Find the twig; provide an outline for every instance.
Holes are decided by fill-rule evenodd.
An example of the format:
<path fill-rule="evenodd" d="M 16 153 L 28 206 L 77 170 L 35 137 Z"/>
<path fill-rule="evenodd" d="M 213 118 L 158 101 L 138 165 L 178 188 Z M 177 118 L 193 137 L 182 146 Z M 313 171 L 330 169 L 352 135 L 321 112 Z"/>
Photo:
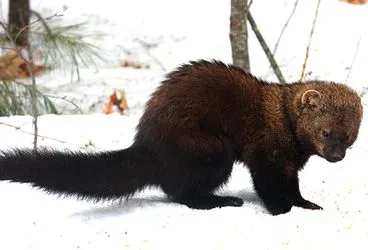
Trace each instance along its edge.
<path fill-rule="evenodd" d="M 149 44 L 142 40 L 138 39 L 135 40 L 139 41 L 137 42 L 141 44 L 143 48 L 145 48 L 147 55 L 157 63 L 161 69 L 161 70 L 165 72 L 166 70 L 165 66 L 155 57 L 150 53 L 150 49 L 155 46 L 153 46 Z"/>
<path fill-rule="evenodd" d="M 305 77 L 305 72 L 309 55 L 310 46 L 313 35 L 316 22 L 318 14 L 320 4 L 321 0 L 318 0 L 318 1 L 314 18 L 311 30 L 308 44 L 306 50 L 306 54 L 304 60 L 302 71 L 300 79 L 300 81 L 303 81 Z"/>
<path fill-rule="evenodd" d="M 19 126 L 17 126 L 1 122 L 0 121 L 0 125 L 2 125 L 6 126 L 11 127 L 24 133 L 34 136 L 35 134 L 24 130 Z M 37 136 L 44 139 L 47 139 L 55 141 L 62 143 L 67 143 L 67 142 L 57 139 L 46 136 L 43 136 L 38 134 Z"/>
<path fill-rule="evenodd" d="M 353 58 L 351 63 L 350 66 L 345 82 L 345 85 L 350 77 L 351 72 L 357 56 L 359 50 L 360 44 L 362 37 L 361 35 L 357 43 Z"/>
<path fill-rule="evenodd" d="M 275 55 L 281 39 L 283 35 L 283 34 L 291 20 L 296 10 L 297 6 L 299 2 L 299 0 L 296 0 L 292 11 L 286 22 L 283 27 L 281 31 L 277 41 L 274 48 L 273 53 L 273 55 Z"/>
<path fill-rule="evenodd" d="M 250 8 L 253 3 L 253 0 L 251 0 L 249 3 L 247 8 L 249 12 L 249 10 Z"/>
<path fill-rule="evenodd" d="M 52 32 L 50 28 L 47 24 L 46 21 L 53 19 L 53 18 L 63 16 L 63 14 L 57 13 L 56 13 L 50 16 L 43 18 L 38 12 L 31 10 L 31 13 L 37 16 L 38 20 L 37 20 L 32 23 L 41 22 L 47 33 L 49 37 L 51 37 L 53 36 Z M 71 56 L 74 64 L 75 62 L 77 74 L 77 80 L 80 81 L 80 75 L 78 62 L 75 54 L 73 52 Z M 73 79 L 74 71 L 75 70 L 72 70 L 71 75 L 71 80 Z M 54 39 L 51 39 L 51 40 L 55 46 L 57 46 L 56 43 Z"/>
<path fill-rule="evenodd" d="M 3 28 L 6 35 L 11 42 L 12 42 L 12 40 L 7 28 L 5 24 L 1 21 L 0 22 L 0 26 Z"/>
<path fill-rule="evenodd" d="M 279 67 L 270 50 L 267 44 L 259 30 L 251 14 L 251 12 L 249 12 L 248 15 L 248 20 L 257 38 L 267 57 L 276 75 L 280 82 L 281 83 L 286 83 L 285 79 Z"/>
<path fill-rule="evenodd" d="M 27 68 L 29 72 L 32 83 L 31 100 L 32 109 L 33 113 L 34 136 L 34 141 L 33 145 L 34 147 L 34 151 L 37 151 L 37 145 L 38 135 L 37 137 L 38 131 L 38 118 L 37 99 L 37 93 L 36 82 L 34 74 L 30 62 L 34 61 L 33 60 L 33 57 L 31 49 L 30 43 L 27 44 L 27 49 L 29 60 L 30 61 L 25 61 Z"/>
<path fill-rule="evenodd" d="M 77 109 L 78 109 L 80 113 L 83 113 L 82 109 L 74 102 L 68 99 L 67 100 L 67 96 L 59 97 L 61 96 L 48 95 L 44 95 L 50 98 L 59 99 L 67 102 L 71 104 Z"/>
<path fill-rule="evenodd" d="M 21 51 L 18 46 L 16 46 L 15 42 L 10 35 L 4 23 L 0 21 L 0 24 L 5 31 L 7 36 L 8 36 L 9 40 L 14 48 L 13 50 L 17 53 L 20 58 L 25 62 L 27 69 L 29 72 L 32 83 L 31 99 L 31 103 L 33 116 L 34 136 L 33 147 L 34 151 L 37 151 L 37 144 L 38 136 L 37 138 L 38 130 L 38 123 L 37 125 L 38 117 L 37 102 L 36 97 L 37 95 L 36 82 L 32 67 L 30 62 L 34 61 L 33 60 L 33 56 L 31 52 L 31 47 L 29 43 L 27 43 L 27 48 L 28 56 L 29 60 L 23 56 L 22 52 Z"/>
<path fill-rule="evenodd" d="M 64 16 L 62 15 L 64 14 L 56 13 L 47 17 L 43 18 L 42 17 L 38 12 L 31 10 L 30 11 L 31 13 L 35 15 L 38 19 L 21 28 L 17 34 L 14 40 L 17 40 L 18 36 L 26 29 L 30 27 L 30 26 L 39 22 L 41 22 L 46 30 L 47 33 L 51 36 L 52 33 L 49 27 L 46 23 L 46 21 L 51 20 L 52 18 Z"/>

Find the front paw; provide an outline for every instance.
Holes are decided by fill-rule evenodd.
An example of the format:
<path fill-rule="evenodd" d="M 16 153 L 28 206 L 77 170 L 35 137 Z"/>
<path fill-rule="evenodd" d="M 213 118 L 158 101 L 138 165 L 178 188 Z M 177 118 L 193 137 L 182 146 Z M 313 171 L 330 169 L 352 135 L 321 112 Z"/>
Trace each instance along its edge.
<path fill-rule="evenodd" d="M 324 209 L 320 206 L 314 203 L 304 199 L 300 199 L 296 201 L 295 200 L 294 205 L 305 209 L 318 210 L 322 210 Z"/>
<path fill-rule="evenodd" d="M 291 209 L 293 205 L 292 202 L 285 200 L 281 200 L 283 201 L 273 202 L 270 204 L 266 204 L 267 209 L 271 214 L 275 216 L 276 215 L 284 214 L 290 212 Z"/>

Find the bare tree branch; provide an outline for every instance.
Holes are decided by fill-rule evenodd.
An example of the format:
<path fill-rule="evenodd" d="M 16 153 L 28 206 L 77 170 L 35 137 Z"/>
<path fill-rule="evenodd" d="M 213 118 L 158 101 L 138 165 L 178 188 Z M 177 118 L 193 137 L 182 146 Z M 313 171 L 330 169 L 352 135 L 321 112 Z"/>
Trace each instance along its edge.
<path fill-rule="evenodd" d="M 351 63 L 349 69 L 347 76 L 345 80 L 345 82 L 346 84 L 348 80 L 349 80 L 353 66 L 354 64 L 359 50 L 360 44 L 362 37 L 363 36 L 360 36 L 357 43 L 353 58 Z"/>
<path fill-rule="evenodd" d="M 9 40 L 9 41 L 13 46 L 14 44 L 12 43 L 14 43 L 8 31 L 8 29 L 5 24 L 1 21 L 0 20 L 0 25 L 4 30 L 5 34 Z"/>
<path fill-rule="evenodd" d="M 282 73 L 267 44 L 259 30 L 250 12 L 248 14 L 248 20 L 257 38 L 267 57 L 276 75 L 280 82 L 281 83 L 286 83 L 285 79 Z"/>
<path fill-rule="evenodd" d="M 34 134 L 34 142 L 33 147 L 34 145 L 34 151 L 37 151 L 38 129 L 38 115 L 39 117 L 37 106 L 37 93 L 36 82 L 32 67 L 30 63 L 31 62 L 33 62 L 33 56 L 30 43 L 27 44 L 27 49 L 29 60 L 30 61 L 25 61 L 29 72 L 30 72 L 31 81 L 32 81 L 31 101 L 32 108 L 33 112 L 33 116 Z"/>
<path fill-rule="evenodd" d="M 285 31 L 293 16 L 296 10 L 297 6 L 299 2 L 299 0 L 296 0 L 292 11 L 286 22 L 283 27 L 281 31 L 277 41 L 274 48 L 273 53 L 273 55 L 275 55 L 280 42 L 284 32 Z"/>
<path fill-rule="evenodd" d="M 154 47 L 153 45 L 146 42 L 140 39 L 136 39 L 136 40 L 146 51 L 147 55 L 157 63 L 161 69 L 161 70 L 165 72 L 166 70 L 165 66 L 155 57 L 150 53 L 150 49 Z"/>
<path fill-rule="evenodd" d="M 20 126 L 16 126 L 14 125 L 1 122 L 0 121 L 0 125 L 2 125 L 6 126 L 11 127 L 24 133 L 34 136 L 34 133 L 29 132 L 24 130 L 22 130 Z M 58 139 L 52 138 L 47 136 L 37 135 L 38 137 L 51 140 L 63 143 L 68 143 L 66 142 Z"/>
<path fill-rule="evenodd" d="M 300 79 L 300 81 L 303 81 L 305 77 L 305 72 L 309 55 L 310 46 L 313 35 L 316 22 L 318 14 L 320 4 L 321 0 L 318 0 L 318 1 L 314 18 L 311 30 L 308 44 L 306 50 L 306 54 L 304 60 L 302 71 Z"/>
<path fill-rule="evenodd" d="M 63 97 L 51 95 L 45 95 L 50 98 L 59 99 L 67 102 L 71 104 L 81 113 L 83 113 L 82 109 L 74 102 L 68 99 L 67 100 L 67 96 L 63 96 Z"/>
<path fill-rule="evenodd" d="M 38 19 L 32 22 L 20 29 L 17 35 L 16 34 L 16 39 L 24 30 L 28 28 L 32 25 L 40 22 L 41 24 L 42 22 L 43 26 L 48 34 L 51 35 L 52 33 L 49 27 L 46 22 L 47 20 L 51 20 L 52 18 L 57 17 L 63 16 L 63 14 L 61 13 L 56 13 L 50 16 L 43 18 L 42 17 L 38 12 L 31 10 L 30 11 L 31 13 L 35 15 Z"/>
<path fill-rule="evenodd" d="M 31 99 L 32 110 L 33 116 L 34 136 L 33 147 L 34 151 L 37 151 L 37 144 L 38 136 L 37 138 L 38 130 L 38 126 L 37 122 L 38 118 L 37 99 L 37 93 L 36 82 L 31 63 L 29 63 L 33 61 L 33 57 L 30 44 L 27 41 L 27 46 L 26 44 L 28 55 L 28 59 L 24 57 L 21 50 L 20 49 L 16 44 L 14 40 L 11 36 L 3 22 L 0 22 L 0 26 L 5 30 L 7 35 L 9 38 L 11 43 L 14 47 L 14 51 L 19 55 L 19 57 L 23 59 L 26 65 L 28 72 L 29 72 L 32 84 Z"/>

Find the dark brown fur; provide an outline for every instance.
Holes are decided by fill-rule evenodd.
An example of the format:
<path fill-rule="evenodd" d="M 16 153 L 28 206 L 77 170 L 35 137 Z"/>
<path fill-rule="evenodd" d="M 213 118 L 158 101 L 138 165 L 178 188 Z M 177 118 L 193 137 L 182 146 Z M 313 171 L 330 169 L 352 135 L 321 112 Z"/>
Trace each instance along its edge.
<path fill-rule="evenodd" d="M 130 195 L 146 186 L 160 186 L 171 200 L 184 204 L 192 208 L 203 209 L 226 206 L 241 206 L 244 201 L 235 197 L 223 197 L 212 194 L 215 190 L 226 183 L 231 173 L 235 161 L 243 162 L 250 170 L 255 189 L 270 213 L 274 215 L 289 212 L 292 206 L 298 206 L 310 209 L 322 209 L 319 206 L 303 198 L 299 189 L 298 171 L 303 168 L 309 157 L 316 154 L 332 162 L 344 159 L 346 149 L 354 143 L 358 134 L 362 116 L 362 107 L 360 97 L 352 90 L 345 85 L 322 81 L 314 81 L 281 85 L 262 81 L 236 67 L 216 61 L 211 62 L 202 60 L 184 65 L 169 74 L 147 103 L 145 111 L 140 120 L 134 142 L 131 147 L 119 151 L 96 154 L 68 153 L 45 150 L 36 154 L 23 150 L 7 153 L 0 159 L 0 180 L 11 180 L 19 182 L 28 182 L 51 192 L 79 195 L 81 197 L 104 198 L 115 198 Z"/>

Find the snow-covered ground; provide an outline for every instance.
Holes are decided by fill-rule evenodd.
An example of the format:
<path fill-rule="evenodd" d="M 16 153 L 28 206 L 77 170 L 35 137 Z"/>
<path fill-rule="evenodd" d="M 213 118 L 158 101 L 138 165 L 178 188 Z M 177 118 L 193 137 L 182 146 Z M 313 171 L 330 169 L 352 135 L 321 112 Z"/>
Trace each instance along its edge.
<path fill-rule="evenodd" d="M 358 140 L 342 162 L 332 164 L 318 157 L 312 157 L 307 166 L 301 173 L 301 191 L 306 198 L 324 207 L 324 211 L 313 211 L 295 208 L 287 214 L 274 217 L 269 215 L 253 190 L 248 173 L 241 165 L 235 165 L 231 181 L 220 193 L 235 195 L 245 199 L 245 204 L 239 208 L 227 208 L 199 211 L 189 209 L 185 206 L 168 202 L 160 190 L 153 189 L 140 193 L 127 203 L 92 203 L 69 198 L 58 198 L 21 184 L 0 183 L 0 249 L 223 249 L 366 249 L 368 245 L 368 180 L 365 169 L 368 156 L 365 141 L 368 136 L 368 121 L 364 119 Z M 48 93 L 72 100 L 81 108 L 82 114 L 71 104 L 59 99 L 55 100 L 63 115 L 44 115 L 39 118 L 39 144 L 56 148 L 92 150 L 106 150 L 127 147 L 132 141 L 137 123 L 149 95 L 168 71 L 186 61 L 201 58 L 215 58 L 231 63 L 231 52 L 228 38 L 229 28 L 230 1 L 196 0 L 177 1 L 167 0 L 128 0 L 120 1 L 106 0 L 93 2 L 62 0 L 31 0 L 32 7 L 40 12 L 52 14 L 67 6 L 63 19 L 66 23 L 84 20 L 92 22 L 89 29 L 106 34 L 106 38 L 94 41 L 109 55 L 109 62 L 101 67 L 81 70 L 81 81 L 71 81 L 70 75 L 57 71 L 38 77 L 37 81 Z M 308 65 L 309 79 L 317 78 L 345 82 L 359 42 L 359 48 L 347 83 L 358 91 L 368 86 L 366 67 L 368 63 L 368 6 L 352 6 L 336 0 L 322 1 L 312 44 Z M 276 57 L 287 80 L 294 81 L 299 79 L 317 0 L 299 0 L 298 8 L 282 39 Z M 253 2 L 251 11 L 262 33 L 272 49 L 284 24 L 294 5 L 294 0 L 258 0 Z M 32 146 L 32 123 L 30 117 L 13 116 L 0 118 L 1 123 L 15 125 L 18 129 L 0 124 L 0 148 Z M 259 77 L 272 81 L 276 79 L 254 35 L 250 33 L 250 51 L 252 72 Z M 113 89 L 122 87 L 126 90 L 129 109 L 125 115 L 102 115 L 101 110 Z M 150 65 L 150 69 L 131 69 L 117 66 L 124 60 L 131 60 Z M 1 1 L 1 13 L 6 17 L 7 2 Z"/>

